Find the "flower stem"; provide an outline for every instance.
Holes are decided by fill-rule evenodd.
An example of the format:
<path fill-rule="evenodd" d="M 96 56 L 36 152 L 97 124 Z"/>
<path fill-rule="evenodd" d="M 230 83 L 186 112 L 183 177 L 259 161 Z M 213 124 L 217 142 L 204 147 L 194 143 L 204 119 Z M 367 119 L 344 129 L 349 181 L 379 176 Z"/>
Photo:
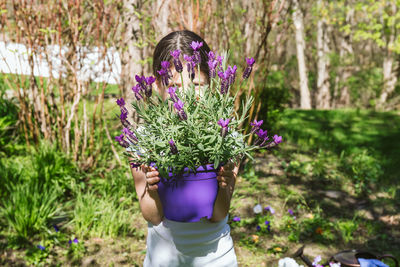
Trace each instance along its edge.
<path fill-rule="evenodd" d="M 186 91 L 184 89 L 184 84 L 182 72 L 180 72 L 181 84 L 182 88 L 182 92 Z"/>

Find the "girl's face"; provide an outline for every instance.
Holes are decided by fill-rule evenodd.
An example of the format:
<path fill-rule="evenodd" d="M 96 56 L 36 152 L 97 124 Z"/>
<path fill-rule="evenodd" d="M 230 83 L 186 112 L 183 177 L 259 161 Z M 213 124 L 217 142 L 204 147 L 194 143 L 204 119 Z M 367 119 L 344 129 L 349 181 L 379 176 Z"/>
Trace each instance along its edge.
<path fill-rule="evenodd" d="M 199 86 L 203 86 L 207 84 L 207 80 L 206 76 L 201 70 L 199 75 L 198 69 L 196 69 L 195 78 L 193 82 L 195 86 L 196 90 L 198 90 Z M 175 68 L 173 67 L 172 71 L 172 75 L 173 77 L 170 83 L 173 87 L 174 82 L 178 88 L 182 88 L 182 80 L 180 74 L 181 73 L 176 72 Z M 183 80 L 183 87 L 186 89 L 191 82 L 191 80 L 189 77 L 189 73 L 187 70 L 187 68 L 183 68 L 182 74 Z"/>
<path fill-rule="evenodd" d="M 193 81 L 196 91 L 198 91 L 200 86 L 203 86 L 207 84 L 207 77 L 205 73 L 200 71 L 200 75 L 197 68 L 196 69 L 195 78 Z M 172 79 L 170 79 L 170 82 L 167 88 L 175 85 L 180 91 L 182 88 L 182 81 L 180 73 L 176 72 L 176 71 L 173 65 L 171 68 L 172 75 Z M 191 79 L 189 78 L 189 74 L 185 65 L 182 72 L 183 84 L 183 88 L 187 89 L 189 84 L 191 83 Z M 157 79 L 157 84 L 158 88 L 161 88 L 161 82 Z"/>

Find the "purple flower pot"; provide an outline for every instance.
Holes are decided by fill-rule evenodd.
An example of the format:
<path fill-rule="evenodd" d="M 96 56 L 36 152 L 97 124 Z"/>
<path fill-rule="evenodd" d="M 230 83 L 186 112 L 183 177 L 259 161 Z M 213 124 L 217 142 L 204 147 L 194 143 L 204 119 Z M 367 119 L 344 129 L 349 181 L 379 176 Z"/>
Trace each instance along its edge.
<path fill-rule="evenodd" d="M 209 220 L 212 216 L 213 210 L 218 191 L 217 171 L 212 164 L 198 167 L 196 175 L 194 172 L 187 172 L 188 168 L 185 168 L 184 173 L 179 175 L 174 176 L 170 173 L 170 179 L 168 180 L 160 176 L 160 181 L 158 184 L 158 192 L 163 208 L 164 216 L 169 220 L 181 222 L 196 222 L 206 216 Z"/>

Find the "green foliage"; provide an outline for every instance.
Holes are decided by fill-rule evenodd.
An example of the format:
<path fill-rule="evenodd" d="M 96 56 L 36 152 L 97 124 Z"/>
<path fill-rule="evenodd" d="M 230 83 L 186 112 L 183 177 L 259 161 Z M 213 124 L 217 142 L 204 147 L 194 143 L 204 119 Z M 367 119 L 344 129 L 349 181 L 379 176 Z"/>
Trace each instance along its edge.
<path fill-rule="evenodd" d="M 19 138 L 16 125 L 18 120 L 18 108 L 14 100 L 10 100 L 6 99 L 4 95 L 5 91 L 4 76 L 0 74 L 0 155 L 3 156 L 12 154 L 15 150 L 14 144 Z"/>
<path fill-rule="evenodd" d="M 60 191 L 62 195 L 66 197 L 70 195 L 77 182 L 80 180 L 80 175 L 76 166 L 72 160 L 66 155 L 62 152 L 58 150 L 55 144 L 51 145 L 42 141 L 38 149 L 33 152 L 32 165 L 34 171 L 34 175 L 44 184 L 50 184 L 55 190 Z"/>
<path fill-rule="evenodd" d="M 352 102 L 356 107 L 375 108 L 375 100 L 380 94 L 382 89 L 382 85 L 383 77 L 382 69 L 377 67 L 369 67 L 356 72 L 355 72 L 347 79 L 346 83 L 349 87 Z M 359 89 L 362 88 L 362 90 Z"/>
<path fill-rule="evenodd" d="M 371 192 L 370 186 L 376 184 L 379 180 L 379 178 L 383 175 L 383 171 L 378 159 L 371 155 L 367 148 L 357 153 L 350 155 L 347 159 L 346 165 L 342 167 L 347 170 L 350 174 L 350 176 L 353 180 L 355 185 L 356 193 L 359 194 L 366 194 Z"/>
<path fill-rule="evenodd" d="M 335 239 L 334 224 L 325 218 L 320 215 L 322 214 L 318 213 L 313 217 L 302 220 L 299 226 L 301 230 L 300 234 L 300 238 L 302 241 L 307 240 L 312 240 L 319 243 L 328 244 L 332 243 Z"/>
<path fill-rule="evenodd" d="M 0 207 L 0 213 L 3 215 L 7 225 L 19 236 L 25 238 L 33 237 L 36 234 L 47 229 L 47 223 L 60 211 L 60 207 L 57 202 L 59 192 L 46 183 L 42 183 L 37 177 L 34 177 L 22 183 L 21 182 L 11 183 L 7 186 L 9 196 L 5 199 Z"/>
<path fill-rule="evenodd" d="M 235 98 L 228 94 L 220 94 L 218 79 L 212 79 L 210 87 L 206 86 L 200 89 L 201 93 L 196 93 L 193 82 L 184 92 L 176 92 L 177 96 L 185 103 L 183 109 L 187 115 L 187 120 L 181 120 L 173 109 L 171 99 L 163 100 L 156 92 L 154 97 L 132 103 L 139 117 L 143 119 L 145 126 L 135 132 L 138 140 L 138 145 L 143 152 L 141 156 L 133 155 L 135 161 L 149 165 L 154 161 L 163 177 L 169 177 L 168 172 L 170 168 L 175 175 L 180 172 L 186 167 L 194 171 L 197 166 L 212 163 L 217 167 L 221 163 L 225 163 L 238 157 L 245 155 L 249 156 L 248 152 L 256 147 L 244 144 L 242 131 L 239 127 L 244 120 L 252 102 L 252 98 L 248 99 L 243 105 L 242 113 L 239 115 L 235 114 L 234 107 Z M 221 137 L 221 126 L 217 124 L 220 119 L 230 119 L 228 135 Z M 169 143 L 171 139 L 176 143 L 178 154 L 172 154 Z"/>
<path fill-rule="evenodd" d="M 43 266 L 44 264 L 45 259 L 50 255 L 50 250 L 53 245 L 54 245 L 51 241 L 47 240 L 42 245 L 46 248 L 43 250 L 40 249 L 36 246 L 32 247 L 26 250 L 25 256 L 24 258 L 27 264 L 30 265 L 39 266 Z"/>
<path fill-rule="evenodd" d="M 76 181 L 79 177 L 75 166 L 67 156 L 57 150 L 55 146 L 51 146 L 46 143 L 41 143 L 38 150 L 28 150 L 26 155 L 9 159 L 4 158 L 0 160 L 0 174 L 2 181 L 0 188 L 0 195 L 4 200 L 0 205 L 0 212 L 4 217 L 5 224 L 9 226 L 11 231 L 19 237 L 26 239 L 34 237 L 36 234 L 45 232 L 49 222 L 59 214 L 63 206 L 59 202 L 63 197 L 67 198 L 68 195 L 75 186 Z"/>
<path fill-rule="evenodd" d="M 359 225 L 355 218 L 354 218 L 351 220 L 342 219 L 344 220 L 338 220 L 335 226 L 338 231 L 341 235 L 345 243 L 347 243 L 353 240 L 355 232 L 359 227 Z"/>
<path fill-rule="evenodd" d="M 80 237 L 115 237 L 121 235 L 123 236 L 133 232 L 131 225 L 134 213 L 134 207 L 132 203 L 132 199 L 128 196 L 124 199 L 116 199 L 113 197 L 108 195 L 100 196 L 91 191 L 85 192 L 78 191 L 74 205 L 74 209 L 72 213 L 72 219 L 69 224 L 72 224 L 75 234 Z"/>
<path fill-rule="evenodd" d="M 287 77 L 287 73 L 283 71 L 278 70 L 276 71 L 270 71 L 268 74 L 266 79 L 262 77 L 265 77 L 265 73 L 258 73 L 256 79 L 260 79 L 260 83 L 256 85 L 262 88 L 258 96 L 261 100 L 261 105 L 258 120 L 263 120 L 266 126 L 269 130 L 274 127 L 277 122 L 281 119 L 281 115 L 284 108 L 288 103 L 290 98 L 289 89 L 286 82 Z"/>
<path fill-rule="evenodd" d="M 400 117 L 394 113 L 384 112 L 377 112 L 362 110 L 302 111 L 304 110 L 284 110 L 282 118 L 277 125 L 280 133 L 283 137 L 284 143 L 291 144 L 296 144 L 296 148 L 287 156 L 298 162 L 293 163 L 290 170 L 300 173 L 305 172 L 304 165 L 307 160 L 302 160 L 292 157 L 293 152 L 309 155 L 315 160 L 321 160 L 325 165 L 332 166 L 336 166 L 339 162 L 340 155 L 343 153 L 345 158 L 352 157 L 366 149 L 373 152 L 373 156 L 367 153 L 371 157 L 375 158 L 375 163 L 379 163 L 380 167 L 375 167 L 374 176 L 379 178 L 377 185 L 383 185 L 383 182 L 393 183 L 400 174 L 399 170 L 400 158 L 398 151 L 400 150 L 400 145 L 397 141 L 400 137 Z M 379 169 L 383 170 L 383 175 L 377 175 Z M 350 161 L 345 160 L 341 164 L 351 164 Z M 318 156 L 319 149 L 322 149 L 323 153 Z M 348 167 L 345 172 L 352 175 Z M 328 173 L 328 175 L 333 177 L 337 175 Z M 344 169 L 342 168 L 337 169 L 338 172 Z M 390 127 L 387 126 L 390 121 Z M 368 158 L 364 160 L 373 160 Z"/>

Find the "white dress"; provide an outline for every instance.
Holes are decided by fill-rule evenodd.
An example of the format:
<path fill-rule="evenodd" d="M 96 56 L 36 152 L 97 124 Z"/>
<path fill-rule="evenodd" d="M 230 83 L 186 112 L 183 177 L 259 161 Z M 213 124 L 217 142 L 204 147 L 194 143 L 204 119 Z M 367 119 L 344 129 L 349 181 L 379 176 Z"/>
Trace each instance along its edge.
<path fill-rule="evenodd" d="M 146 257 L 144 261 L 144 267 L 173 267 L 177 266 L 210 267 L 222 267 L 226 266 L 233 267 L 237 266 L 237 261 L 232 239 L 230 235 L 230 228 L 227 223 L 228 215 L 221 221 L 216 223 L 212 223 L 206 219 L 202 219 L 198 222 L 192 222 L 188 223 L 172 221 L 164 218 L 162 222 L 156 226 L 148 222 L 147 250 Z"/>

